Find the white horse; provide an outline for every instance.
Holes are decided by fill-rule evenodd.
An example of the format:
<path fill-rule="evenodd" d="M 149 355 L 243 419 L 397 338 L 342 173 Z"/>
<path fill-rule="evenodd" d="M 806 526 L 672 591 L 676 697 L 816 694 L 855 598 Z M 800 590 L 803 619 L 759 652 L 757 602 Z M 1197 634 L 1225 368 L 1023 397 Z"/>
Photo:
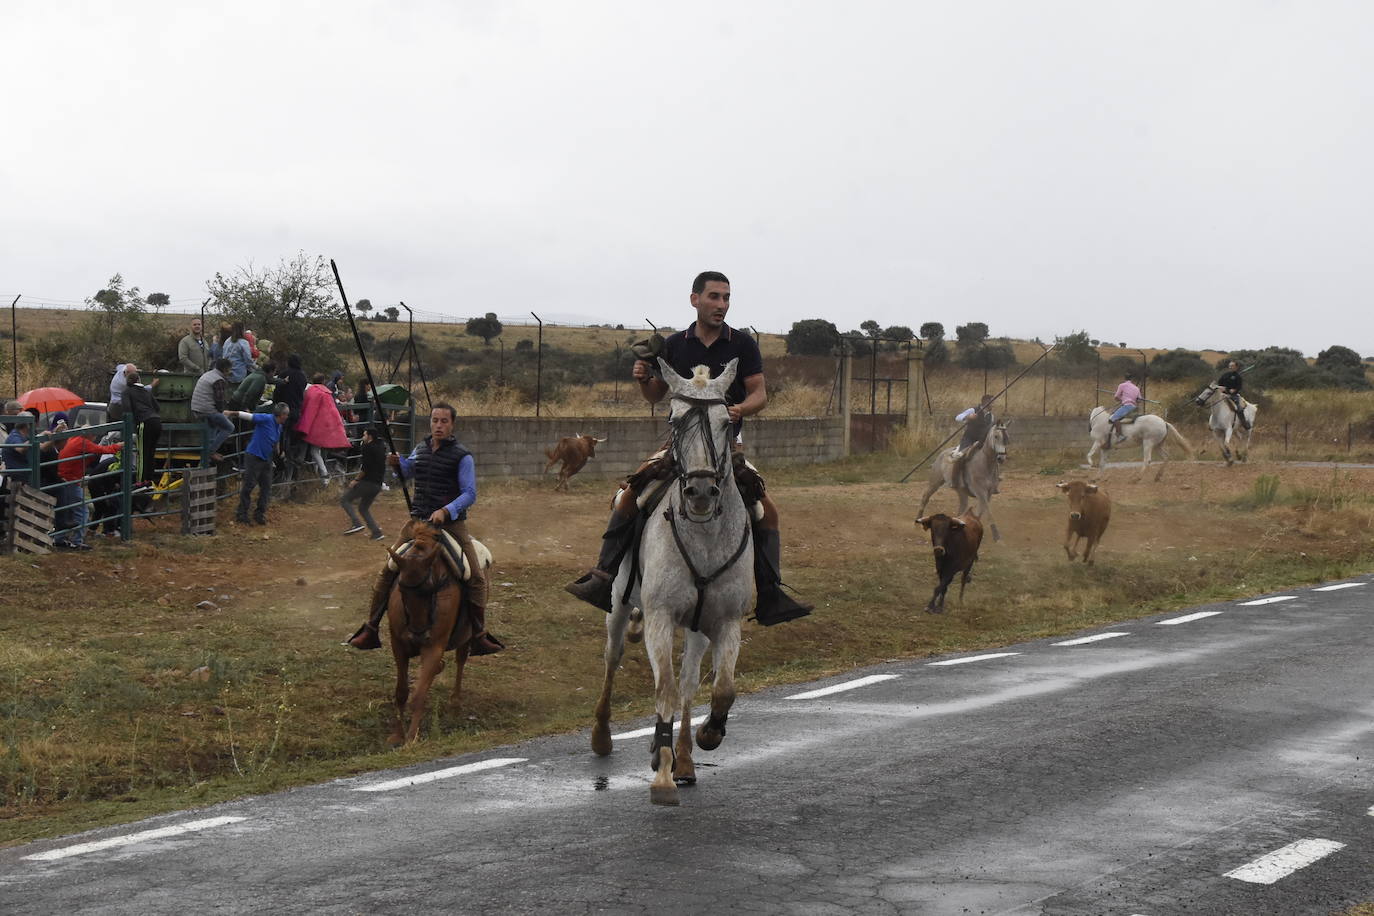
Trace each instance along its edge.
<path fill-rule="evenodd" d="M 960 480 L 951 482 L 949 478 L 952 448 L 941 453 L 932 466 L 926 490 L 921 499 L 918 517 L 924 517 L 928 501 L 942 486 L 951 485 L 959 497 L 959 506 L 954 515 L 961 516 L 967 511 L 971 498 L 979 502 L 974 514 L 982 521 L 986 521 L 995 541 L 1000 541 L 1000 534 L 990 512 L 991 496 L 997 492 L 999 480 L 999 466 L 1005 461 L 1009 439 L 1007 428 L 1008 420 L 996 424 L 990 429 L 982 444 L 966 462 Z"/>
<path fill-rule="evenodd" d="M 651 765 L 655 772 L 649 794 L 653 804 L 678 805 L 678 784 L 694 784 L 690 707 L 701 680 L 700 669 L 708 644 L 713 650 L 714 679 L 709 717 L 696 732 L 696 742 L 702 750 L 714 750 L 724 738 L 727 715 L 735 698 L 734 671 L 739 651 L 741 627 L 753 591 L 753 549 L 749 514 L 734 479 L 731 462 L 732 428 L 724 396 L 736 373 L 737 360 L 731 360 L 719 377 L 711 380 L 707 366 L 696 366 L 693 378 L 685 379 L 660 358 L 659 364 L 670 395 L 671 453 L 675 476 L 658 508 L 647 519 L 638 551 L 630 551 L 622 562 L 613 586 L 613 612 L 608 616 L 604 683 L 596 708 L 591 747 L 600 756 L 612 750 L 609 724 L 611 693 L 633 607 L 643 608 L 645 643 L 654 674 L 657 722 L 651 748 Z M 672 655 L 676 632 L 685 632 L 680 681 L 675 684 Z M 683 721 L 674 748 L 673 719 L 680 708 Z"/>
<path fill-rule="evenodd" d="M 1191 459 L 1193 448 L 1176 428 L 1158 415 L 1139 415 L 1132 422 L 1121 424 L 1126 441 L 1112 445 L 1112 450 L 1137 441 L 1142 446 L 1143 466 L 1141 472 L 1142 477 L 1150 466 L 1154 449 L 1159 448 L 1160 463 L 1154 479 L 1158 482 L 1162 477 L 1168 456 L 1164 446 L 1166 439 L 1171 439 L 1182 447 Z M 1093 467 L 1094 456 L 1099 456 L 1099 470 L 1105 471 L 1107 451 L 1104 447 L 1112 434 L 1109 409 L 1097 405 L 1089 415 L 1089 428 L 1092 444 L 1087 455 L 1088 467 Z"/>
<path fill-rule="evenodd" d="M 1242 399 L 1244 418 L 1248 426 L 1241 423 L 1241 415 L 1236 412 L 1230 400 L 1219 386 L 1214 381 L 1193 399 L 1199 407 L 1210 407 L 1209 428 L 1216 439 L 1228 467 L 1237 459 L 1243 462 L 1248 460 L 1248 450 L 1257 414 L 1257 406 Z M 1234 445 L 1234 457 L 1232 451 Z"/>

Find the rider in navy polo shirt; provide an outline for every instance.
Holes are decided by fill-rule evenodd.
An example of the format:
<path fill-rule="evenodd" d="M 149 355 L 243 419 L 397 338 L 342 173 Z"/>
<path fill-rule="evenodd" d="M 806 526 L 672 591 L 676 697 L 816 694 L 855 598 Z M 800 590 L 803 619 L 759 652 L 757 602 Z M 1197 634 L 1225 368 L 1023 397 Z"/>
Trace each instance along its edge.
<path fill-rule="evenodd" d="M 779 517 L 775 503 L 767 496 L 762 476 L 743 459 L 742 419 L 762 411 L 768 400 L 760 350 L 753 337 L 730 328 L 724 320 L 730 306 L 730 283 L 724 274 L 708 270 L 694 280 L 690 301 L 698 316 L 692 326 L 669 337 L 663 347 L 662 358 L 681 375 L 689 378 L 698 364 L 708 366 L 712 378 L 719 376 L 731 359 L 739 359 L 735 377 L 726 394 L 727 408 L 736 434 L 734 474 L 753 521 L 755 577 L 758 600 L 754 618 L 765 627 L 809 614 L 813 606 L 796 602 L 781 590 Z M 663 451 L 647 460 L 628 480 L 615 504 L 596 567 L 564 588 L 576 597 L 611 612 L 613 577 L 635 537 L 639 510 L 636 501 L 645 484 L 666 474 Z M 632 373 L 646 401 L 656 403 L 668 393 L 668 385 L 654 374 L 658 367 L 643 357 L 635 362 Z"/>

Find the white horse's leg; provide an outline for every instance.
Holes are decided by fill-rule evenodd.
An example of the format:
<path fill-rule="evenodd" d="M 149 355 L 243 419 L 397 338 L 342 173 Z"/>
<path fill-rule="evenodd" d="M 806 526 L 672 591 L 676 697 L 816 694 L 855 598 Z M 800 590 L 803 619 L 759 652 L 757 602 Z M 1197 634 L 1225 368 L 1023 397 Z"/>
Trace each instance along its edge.
<path fill-rule="evenodd" d="M 645 646 L 650 659 L 655 681 L 656 730 L 651 747 L 651 765 L 656 774 L 651 784 L 651 801 L 656 804 L 675 805 L 679 803 L 677 788 L 672 777 L 672 726 L 678 704 L 677 687 L 673 671 L 672 652 L 676 626 L 667 613 L 646 608 Z"/>
<path fill-rule="evenodd" d="M 679 784 L 693 785 L 696 780 L 694 764 L 692 757 L 691 712 L 693 701 L 700 684 L 700 667 L 710 640 L 702 633 L 686 631 L 679 678 L 679 691 L 681 699 L 681 722 L 678 728 L 678 736 L 675 747 L 675 760 L 673 770 L 674 781 Z"/>
<path fill-rule="evenodd" d="M 705 750 L 713 750 L 719 746 L 726 734 L 726 719 L 735 699 L 734 672 L 738 656 L 740 642 L 741 620 L 737 617 L 723 622 L 713 646 L 713 664 L 715 676 L 712 692 L 711 711 L 707 721 L 698 729 L 696 736 L 698 746 Z"/>
<path fill-rule="evenodd" d="M 630 606 L 617 602 L 614 611 L 606 618 L 607 638 L 604 653 L 605 670 L 602 690 L 595 707 L 591 742 L 594 753 L 600 756 L 608 755 L 613 751 L 610 733 L 610 707 L 615 673 L 623 656 L 626 628 L 630 614 Z"/>

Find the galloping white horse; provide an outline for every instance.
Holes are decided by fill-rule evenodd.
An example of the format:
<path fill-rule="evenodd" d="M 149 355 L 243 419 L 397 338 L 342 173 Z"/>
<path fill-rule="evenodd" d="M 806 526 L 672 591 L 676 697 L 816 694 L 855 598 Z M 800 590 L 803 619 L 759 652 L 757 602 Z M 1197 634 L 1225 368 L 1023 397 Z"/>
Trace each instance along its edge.
<path fill-rule="evenodd" d="M 700 667 L 708 645 L 713 649 L 714 680 L 710 716 L 695 735 L 702 750 L 714 750 L 724 738 L 727 716 L 735 697 L 734 672 L 739 650 L 741 626 L 753 591 L 753 548 L 749 515 L 734 479 L 731 461 L 732 429 L 724 396 L 736 373 L 738 360 L 731 360 L 718 378 L 710 379 L 707 367 L 697 366 L 693 378 L 685 379 L 660 358 L 661 376 L 669 387 L 674 479 L 667 484 L 667 494 L 646 521 L 639 550 L 627 553 L 613 585 L 613 612 L 608 616 L 604 683 L 596 708 L 591 747 L 600 756 L 612 750 L 609 722 L 613 679 L 620 660 L 632 606 L 644 609 L 646 649 L 654 672 L 657 722 L 651 749 L 651 765 L 655 772 L 649 797 L 654 804 L 678 805 L 678 783 L 693 785 L 696 773 L 691 755 L 691 705 L 700 683 Z M 675 684 L 672 656 L 676 631 L 685 631 L 679 683 Z M 680 706 L 682 722 L 675 748 L 673 740 L 673 719 Z"/>
<path fill-rule="evenodd" d="M 1158 482 L 1162 477 L 1168 456 L 1163 443 L 1170 438 L 1182 447 L 1191 459 L 1193 452 L 1192 447 L 1176 428 L 1158 415 L 1140 415 L 1132 422 L 1121 425 L 1126 442 L 1112 445 L 1113 450 L 1132 442 L 1139 442 L 1142 448 L 1143 465 L 1141 472 L 1142 477 L 1150 466 L 1154 449 L 1159 448 L 1160 463 L 1154 479 Z M 1089 427 L 1092 444 L 1087 456 L 1087 463 L 1091 469 L 1095 455 L 1099 457 L 1099 470 L 1105 471 L 1107 450 L 1104 446 L 1111 435 L 1110 410 L 1098 405 L 1090 412 Z"/>
<path fill-rule="evenodd" d="M 959 496 L 959 506 L 954 515 L 961 516 L 967 511 L 971 498 L 977 499 L 978 505 L 975 515 L 982 521 L 986 521 L 995 541 L 1000 541 L 1000 534 L 990 512 L 991 497 L 997 490 L 999 479 L 999 466 L 1005 461 L 1009 437 L 1007 431 L 1007 420 L 996 424 L 990 429 L 983 443 L 967 461 L 961 479 L 953 483 L 953 488 Z M 947 485 L 952 448 L 941 453 L 933 464 L 917 515 L 924 518 L 928 500 L 943 486 Z"/>
<path fill-rule="evenodd" d="M 1257 413 L 1257 406 L 1242 399 L 1244 418 L 1249 427 L 1241 423 L 1241 415 L 1237 413 L 1223 390 L 1214 381 L 1193 399 L 1199 407 L 1210 407 L 1209 428 L 1216 439 L 1228 467 L 1237 459 L 1244 462 L 1248 459 L 1248 450 Z M 1231 451 L 1234 443 L 1234 457 Z"/>

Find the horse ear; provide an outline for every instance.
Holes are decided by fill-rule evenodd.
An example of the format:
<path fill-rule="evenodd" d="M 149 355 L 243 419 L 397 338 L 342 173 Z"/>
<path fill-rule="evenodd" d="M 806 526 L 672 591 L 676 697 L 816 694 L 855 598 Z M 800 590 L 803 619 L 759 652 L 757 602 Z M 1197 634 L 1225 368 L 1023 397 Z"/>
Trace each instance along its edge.
<path fill-rule="evenodd" d="M 671 390 L 675 390 L 680 387 L 683 377 L 669 364 L 662 357 L 658 357 L 657 361 L 660 368 L 661 377 Z"/>
<path fill-rule="evenodd" d="M 722 391 L 731 385 L 735 377 L 738 366 L 738 356 L 728 362 L 722 372 L 713 382 Z"/>
<path fill-rule="evenodd" d="M 1013 421 L 1013 418 L 1005 418 L 1001 421 L 1001 425 L 1005 428 L 1010 426 Z"/>

